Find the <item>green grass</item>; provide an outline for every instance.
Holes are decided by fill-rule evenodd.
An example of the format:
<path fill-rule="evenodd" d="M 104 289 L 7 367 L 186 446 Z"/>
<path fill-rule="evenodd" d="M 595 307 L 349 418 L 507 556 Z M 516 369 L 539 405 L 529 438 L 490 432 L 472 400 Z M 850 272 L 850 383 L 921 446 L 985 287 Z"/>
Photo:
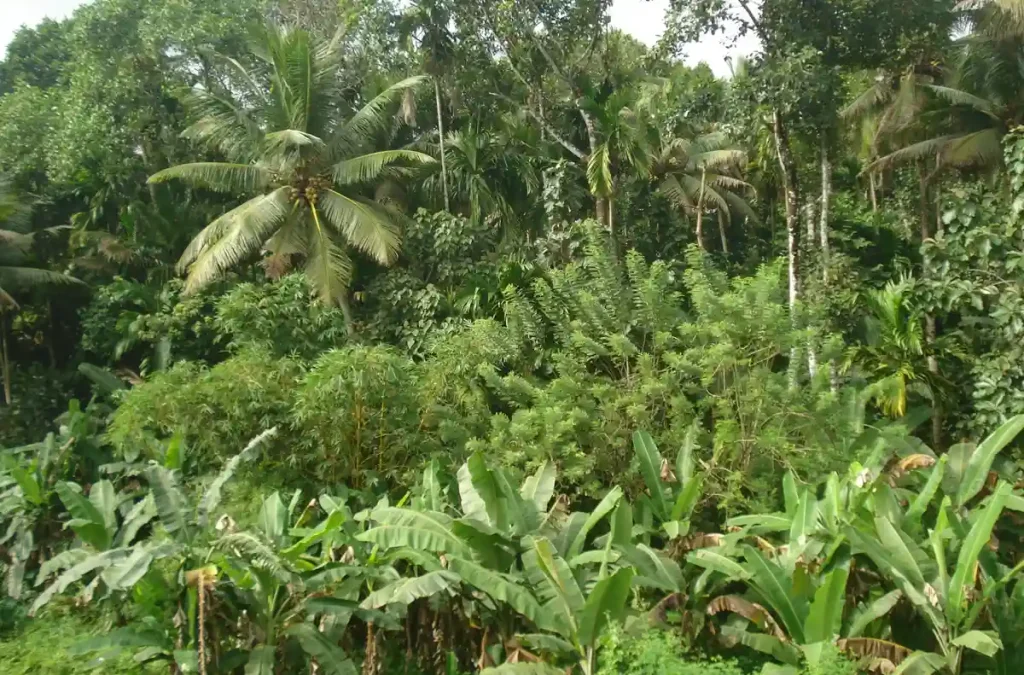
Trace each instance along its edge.
<path fill-rule="evenodd" d="M 69 650 L 81 641 L 107 632 L 103 622 L 95 613 L 80 609 L 74 613 L 63 613 L 59 610 L 34 619 L 27 620 L 15 629 L 0 636 L 0 671 L 5 675 L 75 675 L 100 672 L 113 675 L 135 675 L 146 672 L 127 656 L 98 668 L 91 657 L 70 654 Z"/>

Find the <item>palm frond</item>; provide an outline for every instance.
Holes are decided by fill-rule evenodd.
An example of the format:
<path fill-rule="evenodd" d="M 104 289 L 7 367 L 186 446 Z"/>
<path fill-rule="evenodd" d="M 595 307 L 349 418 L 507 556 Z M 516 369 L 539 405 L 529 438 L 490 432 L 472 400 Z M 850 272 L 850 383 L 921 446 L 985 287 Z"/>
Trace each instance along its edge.
<path fill-rule="evenodd" d="M 339 185 L 348 185 L 368 182 L 380 178 L 388 169 L 404 163 L 417 164 L 422 166 L 436 164 L 434 158 L 424 153 L 408 150 L 388 150 L 363 155 L 339 162 L 333 167 L 332 174 L 335 183 Z"/>
<path fill-rule="evenodd" d="M 745 151 L 737 149 L 717 149 L 705 151 L 693 156 L 692 162 L 696 167 L 706 169 L 717 169 L 723 167 L 739 167 L 746 163 L 747 159 L 747 155 Z"/>
<path fill-rule="evenodd" d="M 741 216 L 753 223 L 757 224 L 761 222 L 757 213 L 749 203 L 742 197 L 730 191 L 722 191 L 722 195 L 728 203 L 732 214 Z"/>
<path fill-rule="evenodd" d="M 947 146 L 951 142 L 961 137 L 957 135 L 947 135 L 918 142 L 897 150 L 872 162 L 864 169 L 863 173 L 883 170 L 898 165 L 922 159 L 936 158 Z"/>
<path fill-rule="evenodd" d="M 664 179 L 659 187 L 659 191 L 671 201 L 677 205 L 687 210 L 693 210 L 695 206 L 692 196 L 684 187 L 675 175 L 670 174 Z"/>
<path fill-rule="evenodd" d="M 946 101 L 954 105 L 963 105 L 968 106 L 996 120 L 999 120 L 999 114 L 994 108 L 991 102 L 960 89 L 938 85 L 930 84 L 925 84 L 924 87 Z"/>
<path fill-rule="evenodd" d="M 612 191 L 611 158 L 609 145 L 605 142 L 595 150 L 588 159 L 586 174 L 590 191 L 596 196 L 608 196 Z"/>
<path fill-rule="evenodd" d="M 200 162 L 179 165 L 165 169 L 154 174 L 148 179 L 148 183 L 160 183 L 176 179 L 181 180 L 193 186 L 229 193 L 250 192 L 264 189 L 273 182 L 273 174 L 262 167 L 250 164 L 235 164 L 211 162 Z"/>
<path fill-rule="evenodd" d="M 841 119 L 858 119 L 877 109 L 883 103 L 892 97 L 893 91 L 886 80 L 880 76 L 865 90 L 856 96 L 854 100 L 839 112 Z"/>
<path fill-rule="evenodd" d="M 0 285 L 9 289 L 28 289 L 50 285 L 69 285 L 86 286 L 85 282 L 65 274 L 48 270 L 26 267 L 0 266 Z"/>
<path fill-rule="evenodd" d="M 344 236 L 349 243 L 383 264 L 390 264 L 397 256 L 400 245 L 400 236 L 394 219 L 385 209 L 371 202 L 346 196 L 333 190 L 328 190 L 321 193 L 320 203 L 323 209 L 323 213 L 334 228 Z"/>
<path fill-rule="evenodd" d="M 340 127 L 329 143 L 333 157 L 337 158 L 341 153 L 357 151 L 364 145 L 366 140 L 379 130 L 387 127 L 391 120 L 383 113 L 408 89 L 418 87 L 429 79 L 427 76 L 414 76 L 393 84 L 368 102 Z"/>
<path fill-rule="evenodd" d="M 217 149 L 230 159 L 237 162 L 247 162 L 256 159 L 263 139 L 264 131 L 260 124 L 233 102 L 206 91 L 199 90 L 192 93 L 186 103 L 190 111 L 190 115 L 194 121 L 183 133 L 184 137 Z"/>
<path fill-rule="evenodd" d="M 258 251 L 276 229 L 292 208 L 289 199 L 290 188 L 282 187 L 270 193 L 255 198 L 219 218 L 208 226 L 189 245 L 178 264 L 179 269 L 188 269 L 186 293 L 194 292 L 220 276 L 227 270 Z"/>
<path fill-rule="evenodd" d="M 948 144 L 942 154 L 940 160 L 942 164 L 959 168 L 982 167 L 992 167 L 1000 165 L 1003 155 L 1000 129 L 990 128 L 964 135 Z"/>
<path fill-rule="evenodd" d="M 312 210 L 314 228 L 308 239 L 306 253 L 305 273 L 322 302 L 326 304 L 339 304 L 348 290 L 352 274 L 352 263 L 342 247 L 337 246 L 330 232 L 320 218 L 315 205 Z"/>

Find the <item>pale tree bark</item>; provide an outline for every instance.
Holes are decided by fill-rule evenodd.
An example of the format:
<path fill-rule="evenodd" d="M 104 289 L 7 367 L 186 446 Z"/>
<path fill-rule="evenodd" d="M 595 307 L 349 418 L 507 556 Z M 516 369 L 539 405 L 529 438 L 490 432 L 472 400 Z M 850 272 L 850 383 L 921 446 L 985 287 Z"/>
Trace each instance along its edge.
<path fill-rule="evenodd" d="M 799 246 L 800 242 L 799 219 L 799 189 L 797 171 L 789 143 L 788 133 L 779 111 L 775 110 L 773 114 L 773 132 L 781 174 L 785 205 L 787 238 L 788 276 L 788 300 L 792 325 L 796 327 L 796 306 L 799 298 L 800 288 L 799 266 L 800 262 Z M 790 369 L 790 385 L 795 386 L 796 382 L 798 349 L 794 346 L 791 350 Z"/>
<path fill-rule="evenodd" d="M 702 169 L 701 181 L 696 210 L 696 238 L 699 249 L 704 251 L 705 249 L 703 234 L 703 218 L 705 191 L 706 170 Z"/>
<path fill-rule="evenodd" d="M 823 135 L 821 145 L 820 167 L 821 171 L 821 196 L 819 230 L 820 261 L 822 273 L 822 283 L 827 293 L 830 282 L 830 252 L 829 229 L 833 171 L 830 153 L 830 149 L 827 137 Z M 830 359 L 828 363 L 830 386 L 833 393 L 838 392 L 838 374 L 835 359 Z"/>
<path fill-rule="evenodd" d="M 440 87 L 438 78 L 434 77 L 435 98 L 439 139 L 439 146 L 444 206 L 446 212 L 450 212 L 450 202 L 447 178 L 445 151 L 445 135 Z"/>
<path fill-rule="evenodd" d="M 877 193 L 876 184 L 876 175 L 873 171 L 868 174 L 869 178 L 869 185 L 870 199 L 872 206 L 872 211 L 877 213 L 878 209 Z"/>
<path fill-rule="evenodd" d="M 922 246 L 931 238 L 929 206 L 929 189 L 932 176 L 926 175 L 927 166 L 923 163 L 918 163 L 919 181 L 920 237 Z M 936 321 L 933 314 L 927 313 L 924 318 L 924 338 L 929 350 L 927 361 L 928 370 L 937 380 L 939 373 L 939 367 L 937 359 L 934 353 L 934 346 L 937 336 Z M 942 411 L 933 391 L 932 438 L 933 450 L 937 451 L 941 450 Z M 926 278 L 930 272 L 926 258 L 922 264 L 922 273 Z"/>
<path fill-rule="evenodd" d="M 590 154 L 591 158 L 596 153 L 599 145 L 596 127 L 592 117 L 580 106 L 579 111 L 584 123 L 586 129 Z M 606 227 L 610 226 L 608 215 L 608 203 L 606 198 L 602 195 L 594 194 L 596 219 L 602 225 Z M 584 165 L 584 171 L 586 171 L 586 165 Z"/>
<path fill-rule="evenodd" d="M 0 310 L 0 369 L 2 373 L 4 396 L 5 401 L 8 406 L 12 404 L 11 366 L 8 343 L 9 339 L 7 333 L 7 317 L 5 311 Z"/>
<path fill-rule="evenodd" d="M 721 243 L 723 254 L 727 256 L 729 252 L 725 224 L 725 216 L 722 210 L 719 208 L 718 215 L 718 224 Z"/>

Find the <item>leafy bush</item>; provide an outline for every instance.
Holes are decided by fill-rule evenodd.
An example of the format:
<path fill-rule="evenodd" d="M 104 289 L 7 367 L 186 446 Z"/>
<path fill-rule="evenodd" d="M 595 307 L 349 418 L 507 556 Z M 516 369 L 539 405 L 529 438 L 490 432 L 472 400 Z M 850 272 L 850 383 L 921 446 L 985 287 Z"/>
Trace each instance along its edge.
<path fill-rule="evenodd" d="M 287 426 L 294 391 L 302 372 L 300 365 L 288 358 L 278 359 L 263 350 L 244 350 L 211 368 L 191 362 L 180 363 L 142 383 L 125 394 L 109 425 L 108 437 L 115 449 L 130 461 L 145 455 L 153 439 L 181 435 L 188 450 L 188 464 L 194 469 L 201 469 L 223 458 L 247 438 L 271 426 Z"/>
<path fill-rule="evenodd" d="M 368 471 L 389 477 L 397 477 L 418 466 L 421 459 L 429 454 L 428 438 L 421 431 L 421 370 L 407 357 L 388 347 L 348 347 L 328 352 L 315 362 L 294 393 L 294 425 L 297 432 L 295 443 L 302 451 L 290 459 L 323 483 L 334 484 L 341 482 L 362 486 Z"/>
<path fill-rule="evenodd" d="M 749 671 L 740 668 L 737 661 L 687 655 L 682 648 L 678 636 L 670 631 L 652 628 L 637 636 L 627 634 L 620 627 L 614 627 L 605 635 L 598 657 L 598 675 L 748 675 Z"/>
<path fill-rule="evenodd" d="M 292 273 L 274 282 L 239 284 L 216 301 L 215 327 L 232 348 L 258 347 L 278 356 L 294 355 L 307 360 L 348 341 L 343 312 L 338 307 L 328 307 L 316 301 L 305 274 Z"/>

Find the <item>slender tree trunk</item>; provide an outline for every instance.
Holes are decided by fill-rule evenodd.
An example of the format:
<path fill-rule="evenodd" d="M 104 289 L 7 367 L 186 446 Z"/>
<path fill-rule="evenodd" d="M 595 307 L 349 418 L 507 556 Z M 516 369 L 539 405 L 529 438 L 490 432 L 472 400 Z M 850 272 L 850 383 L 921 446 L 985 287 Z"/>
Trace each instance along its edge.
<path fill-rule="evenodd" d="M 705 190 L 706 170 L 702 169 L 702 174 L 699 194 L 698 196 L 696 220 L 696 238 L 698 246 L 702 251 L 707 249 L 705 249 L 703 234 L 703 217 Z"/>
<path fill-rule="evenodd" d="M 729 252 L 725 224 L 725 219 L 723 211 L 720 209 L 718 213 L 718 219 L 719 231 L 723 254 L 727 256 Z"/>
<path fill-rule="evenodd" d="M 444 207 L 446 212 L 450 212 L 450 203 L 447 177 L 445 151 L 445 137 L 440 87 L 438 78 L 434 77 L 435 98 L 437 115 L 437 122 L 439 138 L 439 144 L 442 184 L 444 199 Z"/>
<path fill-rule="evenodd" d="M 349 338 L 355 335 L 354 318 L 351 307 L 348 290 L 346 289 L 340 296 L 338 300 L 340 309 L 342 310 L 343 316 L 345 323 L 346 332 Z"/>
<path fill-rule="evenodd" d="M 0 370 L 2 370 L 2 374 L 5 403 L 9 406 L 12 402 L 11 367 L 9 351 L 9 340 L 7 332 L 7 315 L 6 311 L 0 310 Z"/>
<path fill-rule="evenodd" d="M 918 169 L 919 173 L 920 229 L 921 246 L 931 237 L 929 206 L 929 180 L 926 176 L 927 166 L 923 163 L 919 163 Z M 924 318 L 924 333 L 925 342 L 929 349 L 927 364 L 929 372 L 937 378 L 939 374 L 939 368 L 937 359 L 933 352 L 933 347 L 937 336 L 935 316 L 928 312 Z M 932 437 L 932 446 L 934 451 L 939 451 L 941 442 L 942 418 L 941 409 L 936 396 L 937 392 L 933 392 Z M 922 274 L 927 277 L 930 272 L 926 258 L 923 262 Z"/>
<path fill-rule="evenodd" d="M 832 166 L 829 147 L 827 139 L 823 134 L 821 148 L 821 200 L 819 229 L 820 257 L 822 272 L 822 282 L 827 293 L 830 283 L 830 255 L 829 226 L 832 189 Z M 834 359 L 830 359 L 828 365 L 830 387 L 833 393 L 838 392 L 838 374 Z"/>
<path fill-rule="evenodd" d="M 794 329 L 796 322 L 796 306 L 799 296 L 799 236 L 799 189 L 797 171 L 789 143 L 788 134 L 779 111 L 775 110 L 773 114 L 773 132 L 781 173 L 785 203 L 787 238 L 788 272 L 788 296 L 791 319 Z M 796 386 L 797 348 L 793 347 L 791 351 L 790 376 L 790 386 Z"/>
<path fill-rule="evenodd" d="M 608 229 L 610 238 L 614 242 L 616 236 L 614 210 L 614 196 L 609 196 L 607 200 L 607 207 Z"/>
<path fill-rule="evenodd" d="M 869 190 L 871 203 L 873 212 L 877 212 L 878 210 L 877 192 L 876 185 L 876 176 L 874 172 L 872 172 L 868 174 L 869 176 Z"/>

